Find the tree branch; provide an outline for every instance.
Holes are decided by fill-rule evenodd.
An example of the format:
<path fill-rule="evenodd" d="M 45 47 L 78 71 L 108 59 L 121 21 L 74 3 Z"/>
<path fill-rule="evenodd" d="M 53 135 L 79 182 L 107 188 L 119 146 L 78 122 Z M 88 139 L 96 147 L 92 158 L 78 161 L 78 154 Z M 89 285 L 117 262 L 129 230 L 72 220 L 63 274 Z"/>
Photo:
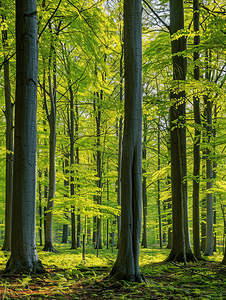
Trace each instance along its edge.
<path fill-rule="evenodd" d="M 151 11 L 157 18 L 168 30 L 170 33 L 170 26 L 165 23 L 153 9 L 146 0 L 142 0 L 148 7 Z"/>

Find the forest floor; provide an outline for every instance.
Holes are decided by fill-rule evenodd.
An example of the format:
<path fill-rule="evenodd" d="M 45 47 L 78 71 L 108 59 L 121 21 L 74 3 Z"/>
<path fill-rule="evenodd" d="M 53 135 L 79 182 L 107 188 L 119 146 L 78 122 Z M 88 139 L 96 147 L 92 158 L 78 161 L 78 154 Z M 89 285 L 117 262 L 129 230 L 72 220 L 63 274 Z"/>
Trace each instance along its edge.
<path fill-rule="evenodd" d="M 117 254 L 117 250 L 100 250 L 98 259 L 94 249 L 88 248 L 86 252 L 86 262 L 81 262 L 82 253 L 81 249 L 75 250 L 68 250 L 68 245 L 54 245 L 61 253 L 45 253 L 39 250 L 39 257 L 45 267 L 47 272 L 41 275 L 33 274 L 25 274 L 9 276 L 3 272 L 6 262 L 10 255 L 8 252 L 0 252 L 0 299 L 35 299 L 39 300 L 46 299 L 148 299 L 207 299 L 226 300 L 226 266 L 221 265 L 222 254 L 216 254 L 207 260 L 198 263 L 178 264 L 162 262 L 169 252 L 167 249 L 160 250 L 152 247 L 148 249 L 141 249 L 140 254 L 140 266 L 144 279 L 144 283 L 129 283 L 125 281 L 111 281 L 106 279 L 111 269 Z"/>

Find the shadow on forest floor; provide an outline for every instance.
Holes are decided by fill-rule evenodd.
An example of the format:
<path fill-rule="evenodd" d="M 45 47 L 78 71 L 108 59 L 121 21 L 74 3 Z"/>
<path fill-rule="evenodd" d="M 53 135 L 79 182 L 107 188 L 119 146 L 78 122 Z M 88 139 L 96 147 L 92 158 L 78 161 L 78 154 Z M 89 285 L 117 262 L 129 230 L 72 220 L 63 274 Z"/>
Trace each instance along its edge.
<path fill-rule="evenodd" d="M 40 275 L 34 274 L 6 276 L 0 271 L 0 299 L 99 299 L 172 299 L 221 299 L 226 300 L 226 267 L 219 264 L 222 258 L 216 255 L 210 261 L 195 263 L 189 263 L 185 268 L 183 264 L 162 263 L 161 261 L 166 257 L 168 250 L 150 249 L 141 249 L 141 268 L 144 278 L 144 283 L 130 283 L 123 281 L 110 281 L 105 279 L 109 273 L 116 257 L 117 249 L 112 253 L 108 250 L 102 250 L 98 259 L 95 255 L 95 251 L 90 248 L 87 252 L 86 259 L 86 264 L 81 264 L 81 249 L 77 250 L 66 250 L 65 246 L 60 246 L 60 254 L 39 252 L 39 256 L 48 272 Z M 1 252 L 0 257 L 0 265 L 2 271 L 4 267 L 9 253 Z"/>

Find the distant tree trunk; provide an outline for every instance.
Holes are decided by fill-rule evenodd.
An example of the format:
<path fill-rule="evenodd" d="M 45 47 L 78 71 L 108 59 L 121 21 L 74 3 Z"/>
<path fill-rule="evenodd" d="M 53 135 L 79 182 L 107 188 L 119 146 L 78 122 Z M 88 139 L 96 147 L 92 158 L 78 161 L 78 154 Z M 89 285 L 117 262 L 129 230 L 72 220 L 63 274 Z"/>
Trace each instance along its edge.
<path fill-rule="evenodd" d="M 189 235 L 188 221 L 187 182 L 183 182 L 187 172 L 186 155 L 186 138 L 185 115 L 185 91 L 179 81 L 186 81 L 187 60 L 181 55 L 175 55 L 176 53 L 184 51 L 186 48 L 186 44 L 185 35 L 177 39 L 173 39 L 171 43 L 173 58 L 173 77 L 174 83 L 171 89 L 170 96 L 171 101 L 170 114 L 170 119 L 171 155 L 171 176 L 172 198 L 173 237 L 173 243 L 171 252 L 166 260 L 169 261 L 174 260 L 187 262 L 185 261 L 195 260 L 194 256 L 191 251 Z M 170 27 L 171 35 L 184 28 L 184 15 L 183 0 L 170 0 Z"/>
<path fill-rule="evenodd" d="M 72 198 L 74 197 L 75 193 L 74 174 L 74 162 L 75 164 L 74 157 L 75 153 L 74 152 L 74 140 L 75 128 L 74 123 L 75 119 L 74 114 L 74 98 L 71 84 L 69 85 L 70 99 L 70 115 L 69 120 L 70 118 L 69 125 L 70 147 L 70 193 Z M 76 220 L 75 213 L 75 207 L 73 204 L 71 207 L 71 249 L 77 249 L 76 238 L 76 231 L 75 218 Z"/>
<path fill-rule="evenodd" d="M 146 167 L 145 165 L 145 169 L 144 166 L 142 170 L 143 175 L 142 188 L 142 193 L 143 211 L 143 226 L 142 241 L 141 245 L 145 248 L 147 248 L 148 244 L 147 246 L 147 185 L 145 173 L 147 172 Z M 146 115 L 143 119 L 143 141 L 142 158 L 146 165 L 146 152 L 147 133 L 147 124 Z"/>
<path fill-rule="evenodd" d="M 96 197 L 97 204 L 101 205 L 101 200 L 102 180 L 101 160 L 100 142 L 101 130 L 101 111 L 100 102 L 103 98 L 103 93 L 101 90 L 100 94 L 96 92 L 96 98 L 93 103 L 94 107 L 94 111 L 96 114 L 95 118 L 96 122 L 96 145 L 97 149 L 96 156 L 96 168 L 98 180 L 96 180 L 96 184 L 98 189 L 98 193 Z M 97 218 L 97 243 L 98 241 L 97 249 L 102 249 L 101 236 L 101 218 Z"/>
<path fill-rule="evenodd" d="M 213 254 L 213 194 L 208 192 L 212 187 L 213 183 L 212 184 L 213 175 L 211 155 L 211 147 L 209 144 L 212 137 L 212 107 L 213 103 L 211 102 L 209 98 L 209 94 L 205 95 L 204 96 L 205 111 L 206 131 L 206 139 L 205 137 L 206 145 L 206 151 L 205 149 L 206 157 L 206 192 L 207 190 L 206 197 L 206 228 L 207 232 L 206 237 L 206 242 L 204 254 L 206 256 L 212 256 Z M 207 49 L 206 54 L 206 68 L 205 77 L 207 81 L 210 81 L 211 76 L 210 74 L 209 63 L 211 59 L 211 51 Z"/>
<path fill-rule="evenodd" d="M 226 265 L 226 247 L 225 238 L 226 228 L 226 224 L 225 213 L 224 206 L 225 205 L 221 204 L 221 207 L 223 215 L 224 229 L 224 245 L 225 243 L 224 248 L 225 246 L 224 252 L 224 256 L 222 262 L 223 265 Z"/>
<path fill-rule="evenodd" d="M 56 141 L 56 119 L 57 109 L 56 105 L 57 99 L 57 76 L 56 55 L 55 42 L 56 37 L 59 33 L 60 26 L 61 24 L 61 20 L 57 28 L 56 26 L 56 30 L 54 38 L 51 44 L 50 54 L 49 59 L 49 73 L 48 77 L 49 85 L 49 93 L 51 109 L 50 114 L 48 110 L 46 95 L 45 86 L 44 84 L 44 104 L 46 112 L 47 119 L 49 124 L 50 133 L 49 140 L 49 190 L 47 206 L 46 217 L 46 237 L 44 246 L 43 251 L 49 252 L 53 252 L 58 253 L 58 251 L 53 247 L 52 242 L 52 235 L 53 217 L 52 210 L 54 206 L 55 191 L 56 179 L 55 163 Z M 50 69 L 52 64 L 53 68 L 53 88 L 52 86 L 51 73 Z M 49 25 L 51 33 L 52 33 L 52 29 L 51 25 Z"/>
<path fill-rule="evenodd" d="M 64 196 L 66 198 L 68 198 L 69 194 L 69 189 L 68 191 L 69 184 L 69 180 L 68 176 L 69 172 L 68 166 L 69 168 L 69 154 L 67 153 L 65 153 L 64 157 L 65 157 L 63 165 L 63 172 L 65 177 L 64 182 L 65 193 Z M 61 243 L 68 243 L 68 233 L 69 229 L 68 228 L 68 224 L 63 224 L 63 231 Z M 67 208 L 64 213 L 66 221 L 67 219 L 68 221 L 68 213 Z"/>
<path fill-rule="evenodd" d="M 158 194 L 157 198 L 158 197 L 157 201 L 158 213 L 159 230 L 159 245 L 161 250 L 162 248 L 162 229 L 161 212 L 160 195 L 160 180 L 159 178 L 157 183 L 158 187 Z M 158 172 L 160 169 L 160 124 L 158 124 Z"/>
<path fill-rule="evenodd" d="M 200 108 L 200 101 L 198 95 L 195 95 L 193 98 L 194 113 L 195 129 L 195 133 L 193 149 L 194 156 L 193 177 L 194 175 L 193 184 L 193 246 L 194 254 L 199 261 L 201 259 L 200 236 L 200 228 L 199 205 L 199 191 L 200 169 L 200 146 L 201 134 L 200 127 L 201 123 Z M 194 46 L 197 48 L 200 42 L 199 29 L 199 0 L 193 0 L 193 6 L 194 26 L 194 30 L 196 34 L 194 38 Z M 199 53 L 197 49 L 194 53 L 194 61 L 195 65 L 194 68 L 194 79 L 199 80 L 200 75 L 199 66 L 197 62 L 199 58 Z"/>
<path fill-rule="evenodd" d="M 5 110 L 4 112 L 6 120 L 6 176 L 5 199 L 5 232 L 4 241 L 3 245 L 2 250 L 9 251 L 11 248 L 11 229 L 12 207 L 12 200 L 13 188 L 12 190 L 13 182 L 13 150 L 14 152 L 13 145 L 13 104 L 11 101 L 11 92 L 9 72 L 9 61 L 6 55 L 4 55 L 5 62 L 4 63 L 4 80 L 5 102 Z M 7 47 L 7 30 L 2 30 L 2 38 L 3 48 Z M 3 20 L 5 19 L 3 15 Z"/>
<path fill-rule="evenodd" d="M 6 266 L 5 273 L 33 272 L 39 273 L 45 271 L 38 257 L 36 246 L 35 214 L 36 210 L 36 165 L 37 143 L 37 95 L 38 73 L 38 50 L 37 27 L 37 12 L 36 1 L 28 0 L 16 1 L 16 81 L 15 114 L 15 128 L 14 143 L 15 147 L 14 154 L 14 170 L 12 208 L 12 226 L 11 249 L 11 256 Z"/>
<path fill-rule="evenodd" d="M 213 195 L 212 193 L 208 193 L 208 190 L 212 188 L 212 181 L 213 177 L 212 166 L 212 162 L 210 157 L 211 151 L 207 144 L 206 155 L 207 156 L 206 163 L 206 175 L 207 181 L 206 185 L 207 193 L 206 198 L 207 204 L 206 202 L 207 222 L 207 228 L 206 245 L 204 254 L 205 256 L 209 256 L 213 255 Z M 212 102 L 207 99 L 206 100 L 205 102 L 206 106 L 207 128 L 207 134 L 208 144 L 210 140 L 210 136 L 212 135 Z"/>
<path fill-rule="evenodd" d="M 39 202 L 39 215 L 40 219 L 39 226 L 39 230 L 40 246 L 44 245 L 43 244 L 42 237 L 42 188 L 41 181 L 38 182 L 38 186 Z M 42 171 L 40 170 L 38 171 L 39 179 L 41 179 L 42 173 Z"/>
<path fill-rule="evenodd" d="M 213 201 L 215 206 L 214 208 L 213 223 L 214 229 L 215 227 L 214 233 L 213 250 L 215 252 L 217 252 L 217 242 L 216 227 L 217 223 L 216 206 L 216 197 L 214 194 L 214 198 Z M 213 179 L 216 180 L 217 174 L 217 163 L 215 160 L 213 163 Z M 214 119 L 215 121 L 214 124 L 217 120 L 217 108 L 215 104 L 214 109 Z M 214 127 L 213 132 L 213 138 L 216 138 L 216 127 Z M 215 142 L 214 145 L 214 154 L 216 154 L 215 151 Z"/>
<path fill-rule="evenodd" d="M 111 271 L 110 276 L 119 279 L 142 282 L 142 278 L 139 266 L 139 248 L 142 220 L 141 216 L 142 214 L 142 8 L 140 0 L 124 0 L 124 29 L 125 73 L 125 106 L 124 131 L 122 157 L 122 173 L 121 182 L 122 192 L 121 215 L 121 229 L 118 254 L 116 261 Z"/>
<path fill-rule="evenodd" d="M 203 252 L 205 251 L 206 241 L 206 197 L 204 197 L 203 199 L 202 197 L 201 206 L 202 204 L 201 209 L 202 207 L 201 214 L 201 251 Z"/>
<path fill-rule="evenodd" d="M 56 178 L 55 169 L 55 162 L 56 140 L 56 96 L 57 98 L 56 91 L 56 73 L 54 76 L 54 85 L 53 89 L 51 79 L 49 74 L 49 92 L 51 104 L 51 113 L 48 112 L 46 96 L 45 85 L 44 86 L 44 101 L 46 112 L 47 117 L 49 124 L 50 131 L 49 142 L 49 191 L 47 204 L 46 219 L 45 245 L 44 246 L 43 251 L 50 252 L 59 252 L 52 246 L 52 232 L 53 218 L 52 209 L 54 205 L 55 191 L 55 176 Z"/>
<path fill-rule="evenodd" d="M 77 247 L 81 247 L 81 218 L 80 214 L 78 214 L 77 217 Z M 76 137 L 78 140 L 79 136 L 78 134 L 79 130 L 79 115 L 77 99 L 76 100 L 76 110 L 75 127 L 75 131 Z M 77 146 L 76 151 L 76 162 L 77 166 L 78 166 L 80 162 L 79 157 L 79 149 Z M 79 189 L 79 179 L 77 176 L 77 189 Z M 77 211 L 79 212 L 79 210 Z"/>
<path fill-rule="evenodd" d="M 121 116 L 119 117 L 118 136 L 118 180 L 117 199 L 118 205 L 122 206 L 121 205 L 121 174 L 122 154 L 122 135 L 123 137 L 122 129 L 123 117 Z M 120 103 L 122 103 L 123 99 L 123 50 L 124 52 L 123 45 L 122 44 L 122 49 L 120 61 Z M 121 227 L 121 216 L 117 216 L 117 223 L 118 239 L 117 248 L 119 248 L 119 244 Z M 121 27 L 120 29 L 120 37 L 121 35 Z"/>

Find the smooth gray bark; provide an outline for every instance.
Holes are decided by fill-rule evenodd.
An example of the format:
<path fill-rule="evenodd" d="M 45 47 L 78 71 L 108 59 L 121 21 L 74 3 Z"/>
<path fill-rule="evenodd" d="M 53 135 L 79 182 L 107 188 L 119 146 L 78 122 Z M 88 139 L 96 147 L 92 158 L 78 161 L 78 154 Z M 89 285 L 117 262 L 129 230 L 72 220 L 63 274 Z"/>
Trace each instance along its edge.
<path fill-rule="evenodd" d="M 101 101 L 103 98 L 103 92 L 101 91 L 100 93 L 96 93 L 96 98 L 93 103 L 94 104 L 94 108 L 96 124 L 96 145 L 97 149 L 96 156 L 96 168 L 98 180 L 96 180 L 96 184 L 98 189 L 98 193 L 96 196 L 96 200 L 99 205 L 101 205 L 102 195 L 101 196 L 102 184 L 102 179 L 101 158 L 100 144 L 101 130 Z M 101 218 L 97 218 L 97 245 L 96 243 L 97 250 L 102 249 L 101 236 Z"/>
<path fill-rule="evenodd" d="M 69 172 L 69 168 L 68 170 L 69 164 L 69 154 L 67 152 L 64 154 L 65 160 L 64 158 L 63 168 L 63 172 L 65 176 L 64 183 L 65 192 L 64 195 L 65 198 L 68 198 L 69 194 L 69 177 L 68 179 Z M 63 224 L 63 230 L 61 243 L 68 243 L 68 234 L 69 230 L 68 228 L 68 224 Z M 67 221 L 68 219 L 68 210 L 66 209 L 64 213 L 64 217 Z"/>
<path fill-rule="evenodd" d="M 174 38 L 171 42 L 173 67 L 173 76 L 174 84 L 171 89 L 170 96 L 171 101 L 170 114 L 170 120 L 171 156 L 171 176 L 172 198 L 172 209 L 173 231 L 173 243 L 171 252 L 166 260 L 169 261 L 174 260 L 187 262 L 186 261 L 195 260 L 191 250 L 188 223 L 188 212 L 187 189 L 187 180 L 184 181 L 187 174 L 186 151 L 186 127 L 185 123 L 186 109 L 185 99 L 186 95 L 183 86 L 185 79 L 186 81 L 187 65 L 187 59 L 181 55 L 174 55 L 185 50 L 186 48 L 186 42 L 185 35 L 175 40 Z M 171 35 L 175 34 L 179 30 L 184 29 L 184 13 L 183 0 L 170 0 L 170 31 Z"/>
<path fill-rule="evenodd" d="M 159 229 L 159 244 L 161 250 L 162 248 L 162 227 L 161 212 L 160 195 L 160 180 L 159 178 L 157 184 L 158 188 L 157 205 L 158 209 L 158 213 Z M 158 172 L 160 169 L 160 163 L 161 165 L 160 156 L 160 124 L 158 124 Z"/>
<path fill-rule="evenodd" d="M 49 139 L 49 189 L 47 205 L 46 218 L 45 240 L 45 244 L 43 250 L 47 252 L 59 252 L 52 246 L 52 233 L 53 219 L 52 208 L 54 207 L 55 189 L 56 180 L 55 167 L 55 163 L 56 141 L 56 112 L 57 114 L 56 105 L 57 94 L 56 91 L 56 73 L 53 77 L 54 81 L 54 85 L 52 88 L 52 83 L 50 75 L 48 76 L 49 86 L 49 93 L 51 105 L 51 109 L 50 114 L 48 110 L 45 88 L 44 84 L 44 102 L 47 118 L 49 125 L 50 132 Z"/>
<path fill-rule="evenodd" d="M 145 166 L 145 168 L 143 167 L 142 171 L 143 175 L 142 188 L 142 195 L 143 213 L 143 224 L 142 241 L 141 245 L 145 248 L 147 248 L 148 244 L 147 246 L 147 182 L 145 174 L 147 171 Z M 143 119 L 143 137 L 142 154 L 142 158 L 144 162 L 146 162 L 146 158 L 147 150 L 146 152 L 147 133 L 147 124 L 146 115 Z"/>
<path fill-rule="evenodd" d="M 142 282 L 142 278 L 139 266 L 139 248 L 141 231 L 142 217 L 142 8 L 140 0 L 124 0 L 124 24 L 125 78 L 125 115 L 122 157 L 122 166 L 121 189 L 122 194 L 121 209 L 121 229 L 118 254 L 116 261 L 111 271 L 110 276 L 119 279 Z"/>
<path fill-rule="evenodd" d="M 35 217 L 36 207 L 36 169 L 37 147 L 37 90 L 38 68 L 38 50 L 37 27 L 37 12 L 36 1 L 29 0 L 16 0 L 16 85 L 15 110 L 14 165 L 13 193 L 12 208 L 12 227 L 11 250 L 11 256 L 6 266 L 5 272 L 12 273 L 17 273 L 23 271 L 43 272 L 44 269 L 37 255 L 36 242 Z"/>
<path fill-rule="evenodd" d="M 122 131 L 122 127 L 123 119 L 121 115 L 119 119 L 118 134 L 118 182 L 117 199 L 118 205 L 122 206 L 121 205 L 121 173 L 122 155 L 122 138 L 123 134 Z M 121 47 L 122 51 L 120 61 L 120 103 L 122 103 L 123 99 L 123 43 Z M 118 236 L 117 249 L 119 246 L 120 235 L 121 227 L 121 216 L 117 216 L 117 224 Z M 122 35 L 121 32 L 121 27 L 120 30 L 120 36 Z"/>
<path fill-rule="evenodd" d="M 207 191 L 212 188 L 213 171 L 212 170 L 212 162 L 210 157 L 211 151 L 209 147 L 207 145 L 206 153 L 207 157 L 206 162 L 206 179 L 207 177 L 206 188 L 207 192 L 206 199 L 206 205 L 207 225 L 206 229 L 207 229 L 205 252 L 204 253 L 205 256 L 209 256 L 213 255 L 213 194 Z M 205 102 L 206 106 L 207 128 L 207 136 L 208 142 L 209 142 L 211 134 L 212 134 L 212 102 L 208 101 L 208 97 L 206 97 L 206 101 Z"/>
<path fill-rule="evenodd" d="M 70 97 L 70 117 L 68 116 L 69 135 L 70 137 L 70 193 L 72 198 L 75 194 L 74 174 L 74 172 L 73 167 L 75 162 L 74 157 L 74 141 L 75 127 L 74 120 L 75 122 L 74 113 L 74 98 L 71 83 L 69 87 Z M 75 208 L 73 204 L 71 207 L 71 249 L 76 249 L 77 247 L 75 235 L 76 235 L 75 215 Z M 69 71 L 70 69 L 70 64 L 69 66 Z M 77 158 L 78 160 L 78 155 Z"/>
<path fill-rule="evenodd" d="M 204 99 L 205 109 L 204 111 L 206 124 L 206 134 L 205 138 L 206 146 L 205 152 L 206 156 L 206 192 L 207 190 L 206 197 L 206 242 L 204 254 L 205 256 L 209 256 L 213 255 L 213 194 L 207 191 L 212 188 L 213 183 L 212 182 L 213 176 L 211 154 L 211 149 L 209 145 L 212 134 L 212 108 L 213 102 L 209 98 L 209 94 L 204 95 Z M 211 71 L 209 67 L 209 62 L 211 59 L 211 50 L 207 50 L 205 58 L 206 62 L 206 66 L 205 77 L 209 83 L 211 76 Z"/>
<path fill-rule="evenodd" d="M 200 229 L 199 205 L 200 200 L 199 199 L 199 191 L 200 169 L 200 148 L 201 132 L 199 128 L 201 124 L 200 107 L 200 100 L 198 95 L 194 95 L 193 100 L 194 113 L 195 129 L 195 133 L 193 149 L 194 164 L 193 169 L 193 177 L 194 175 L 193 184 L 193 248 L 194 254 L 197 259 L 201 260 Z M 199 0 L 193 0 L 193 6 L 194 26 L 194 30 L 196 34 L 194 38 L 194 46 L 197 48 L 200 42 L 200 37 L 198 33 L 199 31 Z M 195 64 L 194 69 L 194 79 L 199 81 L 200 75 L 199 64 L 196 64 L 199 59 L 199 53 L 197 49 L 194 53 L 193 59 Z"/>

